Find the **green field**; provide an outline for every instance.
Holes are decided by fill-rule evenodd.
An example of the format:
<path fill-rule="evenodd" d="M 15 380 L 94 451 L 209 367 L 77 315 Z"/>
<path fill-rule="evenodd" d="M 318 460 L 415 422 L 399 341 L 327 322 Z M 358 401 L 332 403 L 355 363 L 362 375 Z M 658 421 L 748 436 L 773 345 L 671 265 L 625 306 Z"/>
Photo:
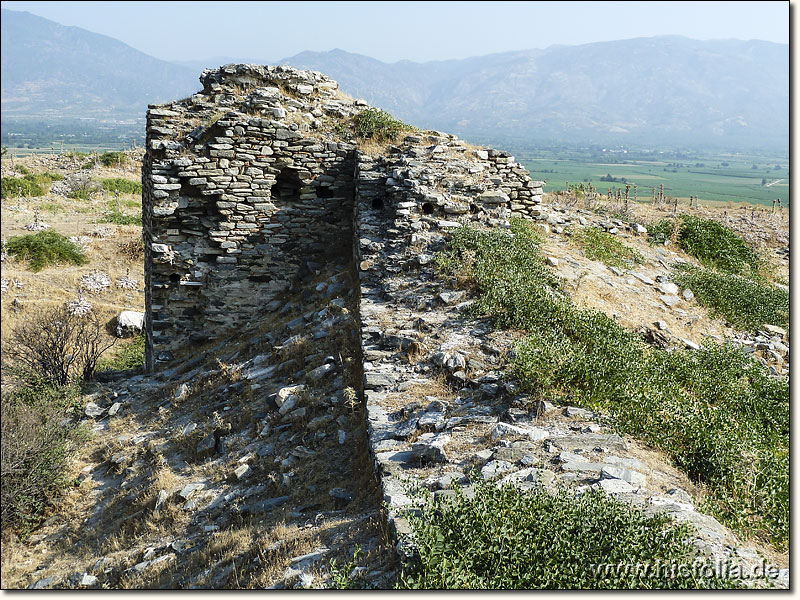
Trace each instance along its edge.
<path fill-rule="evenodd" d="M 101 154 L 110 151 L 118 151 L 126 149 L 130 149 L 130 144 L 125 145 L 109 143 L 110 144 L 65 144 L 63 148 L 63 153 L 73 153 L 75 152 L 89 154 L 96 152 Z M 19 147 L 5 147 L 9 155 L 15 157 L 20 157 L 35 154 L 61 154 L 62 150 L 60 145 L 33 148 Z"/>
<path fill-rule="evenodd" d="M 599 192 L 605 194 L 612 187 L 624 189 L 625 183 L 638 186 L 638 199 L 645 200 L 652 197 L 654 187 L 658 190 L 663 183 L 665 196 L 686 199 L 690 196 L 698 196 L 701 202 L 745 202 L 771 206 L 774 199 L 781 198 L 785 207 L 789 204 L 789 164 L 787 158 L 738 154 L 698 155 L 676 153 L 666 156 L 653 152 L 624 152 L 537 150 L 516 153 L 516 159 L 529 170 L 533 179 L 546 180 L 545 192 L 565 190 L 567 184 L 592 183 Z M 609 176 L 617 181 L 600 180 Z"/>

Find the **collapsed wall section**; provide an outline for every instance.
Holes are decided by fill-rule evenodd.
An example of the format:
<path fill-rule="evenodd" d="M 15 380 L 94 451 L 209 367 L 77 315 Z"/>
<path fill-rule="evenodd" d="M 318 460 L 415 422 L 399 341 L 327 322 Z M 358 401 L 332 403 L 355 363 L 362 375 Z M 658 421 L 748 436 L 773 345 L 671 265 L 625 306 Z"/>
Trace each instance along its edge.
<path fill-rule="evenodd" d="M 314 131 L 325 118 L 340 118 L 355 110 L 354 103 L 339 97 L 336 83 L 317 73 L 281 67 L 230 65 L 202 74 L 203 90 L 187 99 L 165 105 L 151 106 L 147 116 L 147 150 L 143 167 L 143 233 L 145 245 L 146 309 L 146 359 L 148 370 L 171 359 L 176 350 L 209 341 L 258 316 L 271 301 L 332 256 L 350 253 L 353 200 L 354 144 L 325 138 Z"/>
<path fill-rule="evenodd" d="M 701 511 L 684 487 L 689 479 L 662 463 L 663 459 L 607 428 L 602 416 L 585 409 L 557 406 L 524 394 L 507 361 L 519 340 L 513 333 L 495 329 L 489 320 L 464 311 L 477 297 L 470 291 L 451 287 L 436 271 L 435 253 L 445 246 L 451 231 L 467 223 L 479 227 L 507 228 L 514 213 L 546 225 L 556 216 L 542 211 L 536 200 L 509 203 L 512 191 L 530 191 L 532 200 L 541 184 L 531 181 L 509 155 L 472 149 L 451 137 L 412 135 L 385 157 L 358 156 L 356 183 L 358 249 L 356 256 L 360 278 L 359 311 L 364 372 L 364 396 L 370 452 L 387 509 L 388 523 L 400 555 L 413 561 L 415 537 L 407 519 L 420 511 L 416 489 L 428 490 L 434 503 L 455 495 L 456 486 L 467 497 L 475 496 L 475 478 L 528 491 L 599 490 L 644 511 L 647 516 L 666 514 L 679 523 L 689 523 L 693 532 L 689 540 L 700 554 L 741 573 L 756 573 L 763 559 L 712 516 Z M 508 200 L 494 201 L 503 194 Z"/>
<path fill-rule="evenodd" d="M 486 321 L 464 318 L 457 313 L 471 302 L 465 293 L 444 290 L 434 268 L 434 254 L 444 246 L 449 232 L 466 224 L 498 228 L 510 228 L 510 216 L 545 220 L 540 207 L 543 183 L 530 180 L 527 172 L 506 152 L 476 148 L 444 133 L 428 132 L 407 136 L 382 157 L 359 153 L 356 173 L 355 258 L 361 285 L 359 301 L 362 352 L 364 359 L 364 398 L 369 446 L 388 512 L 388 520 L 402 556 L 414 547 L 404 512 L 413 504 L 407 490 L 419 485 L 438 491 L 438 480 L 462 481 L 471 466 L 478 466 L 472 453 L 457 448 L 478 449 L 484 437 L 507 413 L 513 400 L 498 374 L 500 350 Z M 445 367 L 450 369 L 449 385 L 442 385 Z"/>

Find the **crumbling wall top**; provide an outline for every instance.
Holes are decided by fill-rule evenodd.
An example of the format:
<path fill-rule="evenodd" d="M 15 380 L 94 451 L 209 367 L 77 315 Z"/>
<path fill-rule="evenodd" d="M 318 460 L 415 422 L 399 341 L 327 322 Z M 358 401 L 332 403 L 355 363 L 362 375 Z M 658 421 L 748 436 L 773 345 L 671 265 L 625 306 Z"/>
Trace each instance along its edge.
<path fill-rule="evenodd" d="M 257 87 L 267 85 L 282 85 L 301 95 L 309 95 L 316 91 L 323 91 L 332 92 L 338 89 L 338 83 L 318 72 L 307 70 L 300 70 L 287 66 L 280 66 L 249 64 L 229 64 L 218 68 L 204 70 L 200 77 L 205 93 L 212 93 L 227 85 L 236 85 Z"/>

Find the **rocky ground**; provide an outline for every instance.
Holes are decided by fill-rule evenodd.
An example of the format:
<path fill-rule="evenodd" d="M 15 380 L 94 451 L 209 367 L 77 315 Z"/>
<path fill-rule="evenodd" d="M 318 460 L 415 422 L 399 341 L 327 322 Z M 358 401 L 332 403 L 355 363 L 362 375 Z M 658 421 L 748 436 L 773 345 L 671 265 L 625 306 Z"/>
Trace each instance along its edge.
<path fill-rule="evenodd" d="M 433 272 L 432 257 L 459 221 L 502 228 L 510 215 L 491 200 L 475 209 L 457 198 L 457 171 L 469 180 L 474 149 L 447 135 L 414 136 L 387 159 L 365 160 L 359 165 L 362 180 L 379 179 L 388 187 L 380 192 L 410 203 L 405 206 L 366 203 L 359 212 L 359 260 L 341 259 L 310 265 L 281 299 L 264 308 L 263 318 L 215 345 L 188 348 L 166 372 L 96 382 L 83 399 L 83 413 L 77 417 L 93 434 L 70 468 L 80 483 L 53 506 L 44 524 L 27 539 L 5 539 L 2 560 L 3 588 L 155 588 L 326 587 L 359 546 L 363 552 L 352 575 L 370 587 L 390 587 L 399 567 L 395 549 L 408 550 L 408 525 L 402 515 L 415 485 L 445 496 L 470 473 L 527 488 L 539 480 L 548 487 L 601 488 L 651 512 L 665 511 L 696 526 L 695 544 L 710 556 L 754 564 L 764 558 L 782 569 L 777 585 L 788 585 L 788 555 L 740 539 L 701 508 L 705 492 L 656 451 L 611 430 L 603 416 L 582 409 L 527 402 L 504 372 L 516 341 L 514 332 L 496 332 L 483 320 L 466 317 L 462 311 L 473 300 L 467 292 L 445 288 Z M 648 205 L 634 205 L 625 220 L 612 216 L 611 206 L 546 195 L 534 217 L 545 237 L 544 251 L 576 302 L 602 310 L 665 348 L 701 345 L 705 337 L 736 340 L 755 354 L 776 377 L 788 374 L 789 333 L 774 328 L 747 335 L 710 316 L 687 292 L 668 280 L 672 264 L 695 261 L 673 246 L 649 246 L 640 227 L 666 214 Z M 91 235 L 93 216 L 56 193 L 46 198 L 3 204 L 3 236 L 18 235 L 39 216 L 63 232 L 87 237 L 93 263 L 83 268 L 48 270 L 36 276 L 17 263 L 3 262 L 3 330 L 37 303 L 75 300 L 86 276 L 101 270 L 114 282 L 127 275 L 140 281 L 137 290 L 105 291 L 88 299 L 105 299 L 109 318 L 122 309 L 143 310 L 141 259 L 123 262 L 109 238 Z M 788 222 L 780 216 L 699 209 L 748 235 L 771 253 L 779 278 L 788 279 Z M 611 232 L 643 254 L 644 262 L 626 271 L 584 257 L 574 233 L 590 224 Z M 29 159 L 31 168 L 74 173 L 76 166 L 58 157 Z M 453 182 L 425 171 L 431 158 L 440 161 L 435 173 L 451 170 Z M 119 243 L 136 238 L 137 227 L 115 229 Z M 56 199 L 69 208 L 48 215 L 42 207 Z"/>
<path fill-rule="evenodd" d="M 60 503 L 39 531 L 4 555 L 4 587 L 63 588 L 131 588 L 324 587 L 330 582 L 329 561 L 346 564 L 358 546 L 363 554 L 360 563 L 373 586 L 386 587 L 394 570 L 394 557 L 388 549 L 381 506 L 364 436 L 364 413 L 351 388 L 361 375 L 353 310 L 355 297 L 346 264 L 312 265 L 305 282 L 298 282 L 292 297 L 266 308 L 259 324 L 213 347 L 192 349 L 168 371 L 99 383 L 86 401 L 82 422 L 95 435 L 73 466 L 81 484 Z"/>
<path fill-rule="evenodd" d="M 764 553 L 783 568 L 778 585 L 788 585 L 788 558 L 755 543 L 743 543 L 716 519 L 700 510 L 704 490 L 672 467 L 663 456 L 629 438 L 621 437 L 605 426 L 603 416 L 575 407 L 558 408 L 543 400 L 532 404 L 503 373 L 516 341 L 513 332 L 493 331 L 487 322 L 466 318 L 461 311 L 472 302 L 469 292 L 445 289 L 435 274 L 430 257 L 441 248 L 454 224 L 448 210 L 433 215 L 419 209 L 431 192 L 425 185 L 427 164 L 413 167 L 420 150 L 416 139 L 388 158 L 361 161 L 359 171 L 362 182 L 374 182 L 391 175 L 392 182 L 373 193 L 404 198 L 403 213 L 371 209 L 363 184 L 359 219 L 362 289 L 360 313 L 370 440 L 394 530 L 413 547 L 404 511 L 413 505 L 410 490 L 419 485 L 440 494 L 451 494 L 452 483 L 464 484 L 470 471 L 483 479 L 509 482 L 524 489 L 541 482 L 550 488 L 567 484 L 579 491 L 598 487 L 650 512 L 669 512 L 674 518 L 691 522 L 697 530 L 695 546 L 717 561 L 732 560 L 756 566 Z M 549 262 L 572 287 L 573 300 L 609 313 L 627 328 L 640 331 L 650 342 L 665 347 L 699 347 L 705 337 L 734 339 L 755 353 L 776 378 L 787 373 L 788 332 L 768 326 L 755 337 L 736 332 L 697 304 L 690 290 L 681 290 L 668 279 L 671 265 L 696 261 L 670 245 L 650 248 L 644 239 L 645 228 L 629 216 L 626 222 L 590 211 L 543 204 L 535 218 L 547 240 L 544 247 Z M 571 240 L 578 229 L 596 226 L 615 234 L 642 253 L 644 260 L 632 270 L 620 270 L 586 259 Z M 477 226 L 502 227 L 510 212 L 492 205 L 463 218 Z M 455 153 L 448 166 L 453 173 L 470 160 Z"/>

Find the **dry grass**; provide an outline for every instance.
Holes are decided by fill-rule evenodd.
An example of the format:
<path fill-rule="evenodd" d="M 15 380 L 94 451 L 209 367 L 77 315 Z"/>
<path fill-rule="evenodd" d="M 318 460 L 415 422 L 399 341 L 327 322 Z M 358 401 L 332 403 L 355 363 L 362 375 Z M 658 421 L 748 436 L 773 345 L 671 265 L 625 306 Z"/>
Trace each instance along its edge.
<path fill-rule="evenodd" d="M 8 292 L 3 294 L 0 312 L 1 335 L 4 340 L 16 326 L 35 310 L 77 299 L 81 276 L 100 270 L 108 274 L 112 281 L 112 286 L 99 294 L 84 294 L 84 298 L 91 303 L 101 322 L 108 322 L 122 310 L 142 311 L 144 307 L 144 278 L 143 265 L 137 246 L 141 249 L 141 228 L 134 226 L 120 226 L 97 223 L 112 197 L 99 196 L 89 201 L 68 199 L 51 195 L 38 198 L 4 200 L 0 209 L 0 231 L 4 239 L 29 233 L 24 227 L 34 221 L 36 210 L 41 214 L 41 219 L 62 235 L 88 237 L 86 254 L 90 262 L 83 266 L 53 266 L 35 274 L 28 269 L 26 264 L 11 259 L 3 263 L 2 276 L 11 282 Z M 139 165 L 132 162 L 121 169 L 91 169 L 92 177 L 126 177 L 132 179 Z M 123 290 L 116 286 L 117 280 L 127 275 L 140 281 L 137 290 Z M 105 239 L 92 235 L 93 231 L 106 226 L 116 229 L 116 236 Z M 42 170 L 37 157 L 26 157 L 15 161 L 28 166 L 34 172 Z M 122 200 L 140 203 L 139 196 L 123 195 Z M 20 282 L 23 287 L 15 287 L 14 281 Z M 11 305 L 16 298 L 18 306 Z"/>
<path fill-rule="evenodd" d="M 381 406 L 389 412 L 399 410 L 413 402 L 418 402 L 423 408 L 428 405 L 427 397 L 432 396 L 444 401 L 451 401 L 456 397 L 456 393 L 448 384 L 445 375 L 436 375 L 427 379 L 423 382 L 411 384 L 405 391 L 391 393 L 385 399 L 381 400 Z"/>
<path fill-rule="evenodd" d="M 388 154 L 390 146 L 400 145 L 405 137 L 409 135 L 419 135 L 419 131 L 412 128 L 399 130 L 394 140 L 378 140 L 371 138 L 358 140 L 358 147 L 359 151 L 370 156 L 383 156 Z"/>

